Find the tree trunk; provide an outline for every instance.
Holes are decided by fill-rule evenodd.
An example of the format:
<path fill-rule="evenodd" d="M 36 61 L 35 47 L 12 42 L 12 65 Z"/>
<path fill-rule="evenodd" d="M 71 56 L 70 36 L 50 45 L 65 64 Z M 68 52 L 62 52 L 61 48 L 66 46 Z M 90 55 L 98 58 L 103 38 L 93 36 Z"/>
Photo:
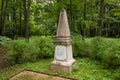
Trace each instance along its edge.
<path fill-rule="evenodd" d="M 72 8 L 72 0 L 69 0 L 70 4 L 70 28 L 73 33 L 75 30 L 75 28 L 73 26 L 73 21 Z"/>
<path fill-rule="evenodd" d="M 22 37 L 23 36 L 22 31 L 22 15 L 21 11 L 22 13 L 21 4 L 20 2 L 20 14 L 19 12 L 20 16 L 20 23 L 19 21 L 20 25 L 20 36 Z"/>
<path fill-rule="evenodd" d="M 8 4 L 8 0 L 6 0 L 5 7 L 4 6 L 4 2 L 1 3 L 3 3 L 2 8 L 3 9 L 2 12 L 2 22 L 1 31 L 2 31 L 1 35 L 4 35 L 4 31 L 5 23 L 6 13 Z"/>
<path fill-rule="evenodd" d="M 108 21 L 106 24 L 106 37 L 108 37 Z"/>
<path fill-rule="evenodd" d="M 84 17 L 84 21 L 83 30 L 83 40 L 86 36 L 86 22 L 85 24 L 86 18 L 86 0 L 84 0 L 84 15 L 83 13 Z"/>
<path fill-rule="evenodd" d="M 104 14 L 104 0 L 100 0 L 100 5 L 99 18 L 98 24 L 99 28 L 99 32 L 98 34 L 101 38 L 102 34 L 103 22 Z"/>
<path fill-rule="evenodd" d="M 3 14 L 4 10 L 4 0 L 2 0 L 1 3 L 1 16 L 0 29 L 0 35 L 4 34 L 3 33 L 3 16 L 4 12 Z"/>
<path fill-rule="evenodd" d="M 29 39 L 29 30 L 28 26 L 30 26 L 28 24 L 30 11 L 30 7 L 31 1 L 29 0 L 24 0 L 24 17 L 25 21 L 24 19 L 25 23 L 25 38 L 28 39 Z"/>
<path fill-rule="evenodd" d="M 69 23 L 72 23 L 72 0 L 70 0 L 70 18 L 71 22 Z"/>
<path fill-rule="evenodd" d="M 13 13 L 11 14 L 13 14 L 12 19 L 13 17 L 12 21 L 13 19 L 13 33 L 12 37 L 14 40 L 15 31 L 16 23 L 16 19 L 15 18 L 16 12 L 15 7 L 11 8 L 13 9 Z"/>

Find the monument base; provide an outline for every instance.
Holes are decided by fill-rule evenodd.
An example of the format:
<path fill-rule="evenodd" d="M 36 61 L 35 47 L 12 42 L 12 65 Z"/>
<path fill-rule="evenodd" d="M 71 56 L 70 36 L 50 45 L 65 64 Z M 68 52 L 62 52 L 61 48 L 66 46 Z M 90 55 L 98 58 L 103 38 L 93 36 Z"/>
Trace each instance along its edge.
<path fill-rule="evenodd" d="M 73 66 L 75 62 L 75 60 L 73 59 L 70 60 L 65 62 L 66 61 L 62 62 L 64 61 L 53 61 L 51 65 L 51 69 L 55 71 L 60 71 L 67 72 L 71 72 Z"/>

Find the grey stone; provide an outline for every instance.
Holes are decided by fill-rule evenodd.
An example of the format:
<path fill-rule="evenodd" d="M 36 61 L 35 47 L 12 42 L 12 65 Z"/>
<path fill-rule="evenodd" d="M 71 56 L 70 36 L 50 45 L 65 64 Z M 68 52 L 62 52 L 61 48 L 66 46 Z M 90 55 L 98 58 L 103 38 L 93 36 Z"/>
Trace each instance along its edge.
<path fill-rule="evenodd" d="M 51 69 L 54 70 L 60 71 L 69 72 L 72 70 L 72 66 L 74 65 L 75 61 L 73 58 L 72 49 L 72 40 L 70 36 L 69 24 L 68 23 L 67 14 L 65 9 L 62 9 L 60 13 L 59 21 L 58 26 L 56 38 L 54 42 L 56 46 L 55 48 L 55 52 L 54 59 L 51 64 Z"/>

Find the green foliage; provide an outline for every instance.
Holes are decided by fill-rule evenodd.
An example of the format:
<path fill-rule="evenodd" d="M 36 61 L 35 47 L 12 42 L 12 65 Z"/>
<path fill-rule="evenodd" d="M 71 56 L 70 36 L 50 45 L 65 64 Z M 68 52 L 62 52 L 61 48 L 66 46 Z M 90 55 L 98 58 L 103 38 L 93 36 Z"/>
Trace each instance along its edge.
<path fill-rule="evenodd" d="M 120 67 L 114 70 L 112 70 L 110 71 L 114 74 L 112 74 L 112 78 L 115 80 L 120 80 Z"/>
<path fill-rule="evenodd" d="M 39 58 L 51 58 L 53 56 L 54 52 L 54 46 L 52 37 L 48 36 L 49 37 L 43 36 L 41 37 L 31 37 L 31 39 L 32 39 L 37 42 L 35 42 L 39 47 L 40 51 L 39 52 L 39 56 L 38 54 Z"/>
<path fill-rule="evenodd" d="M 74 57 L 89 57 L 89 58 L 97 60 L 101 62 L 107 67 L 115 68 L 119 67 L 120 63 L 120 48 L 119 50 L 120 45 L 120 41 L 117 39 L 111 39 L 103 38 L 95 37 L 97 38 L 87 39 L 83 40 L 81 36 L 79 35 L 72 37 L 73 41 L 73 53 Z M 43 36 L 39 37 L 32 37 L 29 39 L 29 43 L 27 40 L 23 39 L 14 40 L 9 43 L 11 45 L 7 45 L 8 50 L 8 54 L 6 54 L 4 59 L 5 59 L 6 64 L 10 65 L 19 64 L 27 62 L 34 62 L 38 60 L 38 59 L 45 58 L 52 58 L 54 53 L 54 47 L 55 47 L 53 43 L 53 38 L 48 36 L 49 37 Z"/>
<path fill-rule="evenodd" d="M 89 58 L 97 60 L 101 62 L 108 68 L 108 67 L 111 68 L 118 68 L 120 65 L 120 48 L 119 50 L 120 45 L 120 41 L 117 39 L 110 39 L 104 38 L 94 37 L 96 38 L 81 40 L 83 39 L 79 36 L 74 36 L 73 39 L 73 53 L 74 57 L 89 57 Z"/>
<path fill-rule="evenodd" d="M 100 0 L 86 0 L 86 9 L 88 10 L 85 10 L 84 0 L 59 0 L 41 0 L 31 0 L 30 14 L 28 24 L 29 22 L 29 29 L 30 35 L 34 36 L 41 35 L 55 35 L 56 30 L 59 16 L 59 13 L 62 8 L 65 8 L 67 11 L 68 19 L 70 26 L 71 32 L 74 33 L 81 33 L 83 36 L 84 28 L 86 28 L 86 36 L 96 36 L 98 32 L 99 27 L 98 24 L 99 16 L 100 4 Z M 24 12 L 24 8 L 23 3 L 24 5 L 24 0 L 12 0 L 14 1 L 6 0 L 1 0 L 0 3 L 1 8 L 0 12 L 0 16 L 2 16 L 1 21 L 1 27 L 3 24 L 4 29 L 3 31 L 4 33 L 2 34 L 10 37 L 13 38 L 16 36 L 18 37 L 21 36 L 23 37 L 25 34 L 25 30 L 24 19 L 25 21 Z M 109 37 L 107 36 L 114 37 L 118 37 L 120 36 L 119 32 L 120 28 L 119 29 L 120 23 L 119 25 L 120 19 L 120 12 L 119 14 L 120 8 L 120 0 L 105 0 L 104 7 L 104 19 L 103 21 L 104 25 L 102 31 L 103 36 Z M 86 15 L 86 20 L 85 17 L 85 13 Z M 3 4 L 3 8 L 2 10 L 2 6 Z M 3 1 L 4 3 L 1 2 Z M 2 31 L 2 28 L 1 29 Z"/>
<path fill-rule="evenodd" d="M 20 63 L 30 62 L 34 62 L 39 59 L 44 58 L 51 58 L 52 55 L 53 57 L 54 44 L 53 46 L 52 39 L 49 37 L 31 37 L 29 41 L 29 43 L 27 40 L 23 39 L 14 40 L 12 43 L 11 47 L 8 52 L 4 57 L 4 59 L 7 65 L 22 64 Z"/>
<path fill-rule="evenodd" d="M 23 39 L 19 39 L 21 40 L 14 40 L 12 44 L 13 44 L 6 55 L 5 56 L 4 58 L 6 63 L 8 64 L 6 65 L 11 65 L 23 63 L 30 61 L 33 62 L 31 61 L 36 61 L 37 53 L 38 55 L 39 49 L 35 47 L 37 46 L 35 45 L 33 45 L 29 43 L 25 40 Z"/>
<path fill-rule="evenodd" d="M 103 52 L 102 56 L 101 57 L 102 61 L 108 64 L 110 68 L 111 67 L 115 68 L 119 66 L 120 66 L 120 51 L 119 46 L 120 48 L 120 44 L 119 39 L 118 41 L 110 42 L 108 43 L 110 44 L 112 44 L 108 46 Z"/>
<path fill-rule="evenodd" d="M 75 63 L 72 68 L 73 68 L 73 71 L 78 71 L 79 69 L 79 65 L 76 63 Z"/>
<path fill-rule="evenodd" d="M 6 68 L 3 70 L 1 71 L 0 69 L 0 80 L 9 80 L 10 77 L 16 74 L 22 70 L 23 69 L 33 70 L 34 71 L 47 73 L 52 75 L 56 75 L 61 76 L 72 78 L 79 80 L 116 80 L 114 79 L 119 80 L 119 75 L 120 69 L 114 70 L 108 69 L 104 69 L 102 65 L 100 64 L 102 63 L 97 62 L 97 61 L 86 58 L 77 58 L 76 60 L 77 66 L 76 64 L 77 70 L 70 72 L 72 73 L 55 72 L 51 70 L 50 69 L 51 61 L 54 59 L 41 59 L 41 60 L 34 63 L 27 63 L 23 64 L 15 65 L 11 67 Z M 31 80 L 35 80 L 37 79 L 33 79 Z M 50 79 L 45 79 L 48 80 Z"/>
<path fill-rule="evenodd" d="M 29 62 L 28 63 L 13 65 L 15 66 L 8 67 L 2 70 L 0 70 L 0 80 L 9 80 L 11 77 L 12 76 L 19 73 L 21 70 L 25 69 L 37 71 L 41 72 L 45 72 L 49 69 L 50 63 L 52 60 L 50 59 L 42 59 L 38 61 L 33 63 Z"/>
<path fill-rule="evenodd" d="M 30 31 L 30 35 L 34 36 L 38 35 L 39 36 L 47 35 L 45 36 L 50 35 L 51 35 L 51 31 L 48 29 L 47 31 L 46 28 L 44 25 L 37 26 L 39 25 L 35 25 L 34 27 L 31 27 Z"/>
<path fill-rule="evenodd" d="M 116 68 L 120 65 L 120 51 L 119 46 L 120 48 L 120 44 L 119 40 L 115 39 L 110 39 L 100 38 L 96 37 L 98 38 L 93 38 L 92 42 L 91 43 L 91 49 L 92 47 L 90 54 L 90 58 L 98 60 L 102 62 L 103 63 L 105 63 L 106 67 L 109 66 L 107 67 Z"/>
<path fill-rule="evenodd" d="M 7 37 L 3 36 L 0 36 L 0 48 L 7 48 L 9 41 L 11 41 L 11 39 Z"/>
<path fill-rule="evenodd" d="M 104 49 L 103 46 L 105 46 L 101 43 L 103 43 L 101 38 L 97 37 L 95 38 L 93 38 L 91 42 L 91 48 L 92 48 L 90 53 L 91 53 L 89 56 L 94 59 L 99 59 L 97 60 L 101 59 L 99 57 L 101 54 L 100 50 Z"/>
<path fill-rule="evenodd" d="M 89 55 L 89 51 L 90 49 L 89 44 L 88 44 L 84 41 L 80 35 L 76 35 L 78 36 L 74 36 L 72 37 L 73 41 L 73 51 L 74 55 L 73 53 L 74 57 L 84 57 Z"/>

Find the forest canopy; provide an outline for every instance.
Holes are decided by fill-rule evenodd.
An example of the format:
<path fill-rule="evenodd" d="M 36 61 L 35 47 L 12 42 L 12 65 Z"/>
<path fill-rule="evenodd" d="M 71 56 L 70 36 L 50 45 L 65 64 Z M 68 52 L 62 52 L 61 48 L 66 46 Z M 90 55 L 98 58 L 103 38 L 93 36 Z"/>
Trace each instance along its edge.
<path fill-rule="evenodd" d="M 119 37 L 120 35 L 120 0 L 0 0 L 0 36 L 7 36 L 13 38 L 20 37 L 24 37 L 29 38 L 29 36 L 52 36 L 56 34 L 56 30 L 58 22 L 59 14 L 60 10 L 63 8 L 65 8 L 67 10 L 68 18 L 69 23 L 71 32 L 72 35 L 77 34 L 79 34 L 83 36 L 84 37 L 92 37 L 96 36 L 111 37 Z"/>

